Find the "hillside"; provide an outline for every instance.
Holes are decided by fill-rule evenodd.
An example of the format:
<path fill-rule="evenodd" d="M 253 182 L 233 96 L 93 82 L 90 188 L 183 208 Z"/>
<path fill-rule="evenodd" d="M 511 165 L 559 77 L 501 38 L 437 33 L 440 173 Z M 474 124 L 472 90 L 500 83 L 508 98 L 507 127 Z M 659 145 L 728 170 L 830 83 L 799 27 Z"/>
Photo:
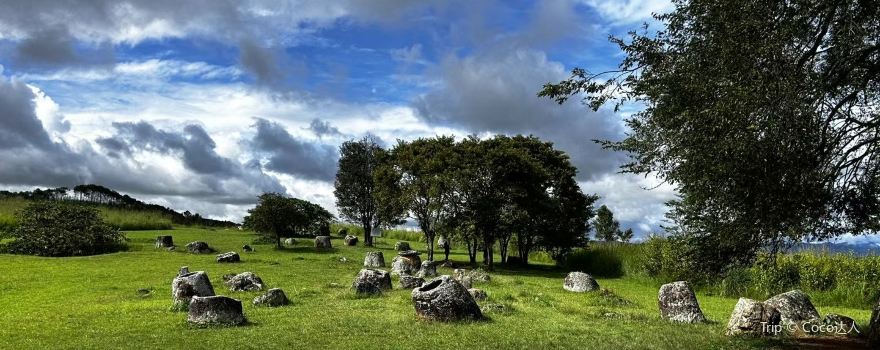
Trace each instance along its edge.
<path fill-rule="evenodd" d="M 106 222 L 115 228 L 126 230 L 170 229 L 172 224 L 181 225 L 190 225 L 214 227 L 231 227 L 239 225 L 233 222 L 204 218 L 198 213 L 193 214 L 188 211 L 181 213 L 166 207 L 141 201 L 128 195 L 122 194 L 111 189 L 98 185 L 77 185 L 72 189 L 64 187 L 16 192 L 0 191 L 0 230 L 10 228 L 15 222 L 14 214 L 17 210 L 27 205 L 28 201 L 39 200 L 50 200 L 76 202 L 81 204 L 97 206 Z"/>

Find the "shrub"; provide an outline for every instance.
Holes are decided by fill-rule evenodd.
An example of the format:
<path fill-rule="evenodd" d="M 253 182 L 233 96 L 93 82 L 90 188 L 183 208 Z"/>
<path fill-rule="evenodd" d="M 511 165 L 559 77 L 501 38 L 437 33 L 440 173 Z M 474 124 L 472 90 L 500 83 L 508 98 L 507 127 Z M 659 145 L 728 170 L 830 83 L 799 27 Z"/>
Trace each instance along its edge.
<path fill-rule="evenodd" d="M 8 250 L 13 253 L 46 256 L 74 256 L 99 254 L 121 250 L 125 247 L 123 234 L 112 229 L 104 223 L 96 209 L 67 203 L 42 201 L 31 203 L 16 214 L 18 226 L 10 232 L 15 241 L 9 242 Z"/>
<path fill-rule="evenodd" d="M 752 277 L 750 269 L 741 267 L 728 270 L 726 276 L 721 281 L 719 295 L 727 297 L 736 298 L 749 295 L 752 284 Z"/>
<path fill-rule="evenodd" d="M 566 259 L 564 264 L 567 269 L 574 271 L 581 271 L 589 273 L 597 277 L 619 277 L 623 275 L 623 263 L 617 252 L 613 249 L 599 246 L 586 249 L 578 249 L 572 252 Z"/>
<path fill-rule="evenodd" d="M 798 255 L 780 256 L 774 263 L 769 255 L 761 255 L 751 269 L 752 275 L 753 286 L 760 297 L 768 297 L 792 289 L 800 287 L 800 259 Z"/>
<path fill-rule="evenodd" d="M 683 280 L 687 280 L 693 282 L 703 281 L 705 277 L 701 274 L 693 255 L 693 248 L 687 239 L 672 237 L 669 238 L 653 235 L 645 241 L 642 253 L 640 259 L 641 271 L 649 277 L 655 278 L 666 281 Z"/>

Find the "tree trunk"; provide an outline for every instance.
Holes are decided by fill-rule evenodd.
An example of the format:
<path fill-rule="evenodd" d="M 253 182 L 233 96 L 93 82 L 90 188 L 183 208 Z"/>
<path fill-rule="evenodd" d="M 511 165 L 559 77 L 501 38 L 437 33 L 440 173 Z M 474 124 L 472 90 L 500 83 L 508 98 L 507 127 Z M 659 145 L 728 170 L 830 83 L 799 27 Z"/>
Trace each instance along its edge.
<path fill-rule="evenodd" d="M 530 252 L 531 248 L 531 244 L 529 242 L 519 241 L 518 247 L 518 251 L 520 258 L 520 260 L 523 265 L 524 266 L 528 265 L 528 256 Z"/>
<path fill-rule="evenodd" d="M 484 264 L 488 270 L 492 270 L 494 265 L 493 262 L 494 243 L 489 239 L 484 239 L 483 243 L 484 249 Z"/>
<path fill-rule="evenodd" d="M 477 249 L 476 239 L 472 239 L 474 240 L 467 240 L 468 251 L 469 259 L 471 264 L 476 264 Z"/>
<path fill-rule="evenodd" d="M 426 231 L 425 235 L 427 242 L 427 260 L 429 261 L 433 261 L 434 259 L 434 241 L 435 233 Z"/>
<path fill-rule="evenodd" d="M 373 242 L 371 232 L 372 228 L 370 224 L 368 223 L 362 223 L 362 227 L 364 231 L 364 246 L 368 247 L 372 247 L 373 246 Z"/>
<path fill-rule="evenodd" d="M 532 241 L 532 236 L 522 234 L 518 235 L 517 246 L 519 256 L 521 262 L 524 266 L 528 266 L 529 255 L 531 251 L 534 247 L 534 243 Z"/>
<path fill-rule="evenodd" d="M 499 242 L 499 250 L 501 259 L 501 263 L 506 264 L 507 262 L 509 243 L 511 236 L 507 236 L 506 238 L 502 238 Z"/>
<path fill-rule="evenodd" d="M 486 264 L 486 269 L 490 271 L 494 270 L 494 244 L 492 243 L 486 242 L 484 244 L 486 256 L 486 260 L 484 262 L 485 266 Z"/>
<path fill-rule="evenodd" d="M 279 249 L 283 248 L 282 243 L 281 237 L 277 235 L 276 236 L 276 240 L 277 248 Z"/>

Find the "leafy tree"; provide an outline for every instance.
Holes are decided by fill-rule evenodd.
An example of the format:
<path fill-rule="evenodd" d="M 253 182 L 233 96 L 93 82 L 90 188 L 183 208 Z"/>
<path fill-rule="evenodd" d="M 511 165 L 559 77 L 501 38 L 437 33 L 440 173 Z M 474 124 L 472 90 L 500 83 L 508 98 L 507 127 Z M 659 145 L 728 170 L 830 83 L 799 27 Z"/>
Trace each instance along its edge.
<path fill-rule="evenodd" d="M 585 246 L 587 239 L 587 234 L 590 229 L 589 219 L 594 216 L 593 205 L 599 198 L 595 195 L 583 195 L 573 176 L 562 183 L 557 196 L 552 202 L 554 210 L 550 212 L 549 221 L 551 225 L 542 237 L 541 245 L 557 263 L 564 263 L 566 258 L 575 247 Z"/>
<path fill-rule="evenodd" d="M 597 211 L 597 213 L 594 225 L 595 229 L 595 236 L 597 240 L 609 242 L 614 241 L 620 232 L 619 223 L 618 221 L 614 219 L 613 214 L 604 204 Z"/>
<path fill-rule="evenodd" d="M 528 254 L 537 247 L 545 249 L 556 259 L 563 260 L 573 247 L 583 245 L 589 218 L 593 216 L 592 203 L 596 200 L 596 196 L 584 196 L 575 179 L 576 171 L 564 153 L 554 149 L 551 144 L 530 136 L 496 136 L 490 139 L 482 140 L 472 137 L 464 140 L 457 146 L 461 156 L 454 176 L 457 205 L 461 210 L 459 221 L 464 224 L 460 230 L 468 239 L 469 251 L 473 262 L 477 247 L 483 248 L 485 264 L 491 269 L 494 261 L 493 246 L 498 242 L 502 262 L 506 262 L 508 245 L 512 237 L 516 237 L 518 253 L 523 263 L 528 263 Z"/>
<path fill-rule="evenodd" d="M 380 214 L 380 204 L 377 197 L 378 188 L 375 182 L 378 169 L 386 152 L 379 145 L 371 135 L 356 141 L 347 141 L 340 146 L 339 168 L 336 176 L 334 193 L 337 200 L 336 204 L 341 217 L 345 220 L 353 223 L 360 224 L 364 232 L 364 246 L 373 246 L 372 227 L 381 225 Z M 395 198 L 386 198 L 386 203 L 390 203 Z"/>
<path fill-rule="evenodd" d="M 9 244 L 9 251 L 15 253 L 57 257 L 62 256 L 76 256 L 106 253 L 120 250 L 125 247 L 124 236 L 121 232 L 114 230 L 104 223 L 96 209 L 81 205 L 51 201 L 35 201 L 17 213 L 18 226 L 11 231 L 11 235 L 15 240 Z"/>
<path fill-rule="evenodd" d="M 415 218 L 426 237 L 428 260 L 433 260 L 434 246 L 437 231 L 450 216 L 449 203 L 451 196 L 451 190 L 450 169 L 457 166 L 454 151 L 455 143 L 453 137 L 438 137 L 434 138 L 423 138 L 408 142 L 400 141 L 392 150 L 393 167 L 397 172 L 399 181 L 393 184 L 397 189 L 402 206 L 407 209 L 409 216 Z"/>
<path fill-rule="evenodd" d="M 531 136 L 499 136 L 481 140 L 473 135 L 457 143 L 452 137 L 439 137 L 398 143 L 390 152 L 392 161 L 378 172 L 377 183 L 382 183 L 378 192 L 384 206 L 404 209 L 418 222 L 428 241 L 428 258 L 433 260 L 433 246 L 438 233 L 448 240 L 452 237 L 467 244 L 470 261 L 476 263 L 477 253 L 482 250 L 484 263 L 489 270 L 494 267 L 496 243 L 503 263 L 507 261 L 508 249 L 515 236 L 517 249 L 524 262 L 528 262 L 528 254 L 535 248 L 547 249 L 556 258 L 562 259 L 572 248 L 583 244 L 589 226 L 588 221 L 593 214 L 592 205 L 597 197 L 583 195 L 575 179 L 576 171 L 565 154 L 553 148 L 552 144 Z"/>
<path fill-rule="evenodd" d="M 512 211 L 503 217 L 504 229 L 516 236 L 518 254 L 522 263 L 527 264 L 529 255 L 534 248 L 542 247 L 561 261 L 575 247 L 585 245 L 585 233 L 589 231 L 589 218 L 593 216 L 593 204 L 598 197 L 584 195 L 576 181 L 576 169 L 570 162 L 569 158 L 564 152 L 554 149 L 552 143 L 542 141 L 536 137 L 519 135 L 509 138 L 509 146 L 520 151 L 529 161 L 519 164 L 519 178 L 509 183 L 506 190 Z M 506 254 L 502 249 L 502 262 L 506 262 Z M 500 242 L 504 246 L 506 242 Z"/>
<path fill-rule="evenodd" d="M 832 237 L 845 233 L 858 234 L 880 230 L 880 155 L 877 151 L 880 138 L 880 116 L 876 107 L 880 91 L 880 7 L 869 1 L 806 0 L 739 2 L 722 0 L 700 1 L 675 0 L 675 11 L 655 17 L 666 26 L 662 31 L 631 32 L 628 39 L 611 38 L 626 55 L 616 70 L 595 74 L 576 68 L 569 80 L 545 85 L 540 94 L 563 102 L 572 95 L 585 96 L 584 102 L 594 110 L 611 101 L 616 108 L 635 101 L 645 107 L 625 120 L 631 132 L 621 141 L 603 141 L 603 146 L 627 153 L 632 159 L 622 170 L 642 174 L 651 173 L 676 186 L 682 198 L 671 203 L 672 233 L 689 237 L 703 268 L 718 272 L 733 264 L 752 262 L 758 250 L 766 247 L 773 255 L 788 242 Z"/>
<path fill-rule="evenodd" d="M 626 243 L 630 242 L 634 235 L 632 228 L 627 228 L 627 229 L 623 231 L 618 233 L 618 239 L 622 242 L 626 242 Z"/>
<path fill-rule="evenodd" d="M 244 225 L 269 239 L 274 240 L 278 248 L 282 248 L 281 239 L 285 237 L 292 237 L 296 235 L 310 234 L 315 235 L 329 235 L 329 225 L 334 216 L 319 205 L 300 199 L 287 197 L 277 193 L 266 193 L 259 196 L 259 201 L 255 208 L 249 210 L 247 215 L 244 219 Z"/>

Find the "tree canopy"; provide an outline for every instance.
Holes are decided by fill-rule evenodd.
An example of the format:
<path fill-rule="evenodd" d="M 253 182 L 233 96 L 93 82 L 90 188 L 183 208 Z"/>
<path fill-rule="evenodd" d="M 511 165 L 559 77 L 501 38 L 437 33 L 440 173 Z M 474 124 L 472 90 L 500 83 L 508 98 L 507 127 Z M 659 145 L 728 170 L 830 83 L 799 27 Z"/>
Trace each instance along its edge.
<path fill-rule="evenodd" d="M 676 0 L 673 12 L 655 16 L 666 27 L 656 32 L 645 27 L 626 38 L 612 38 L 625 55 L 617 70 L 595 73 L 575 68 L 570 79 L 545 85 L 540 94 L 562 103 L 572 96 L 581 97 L 594 110 L 612 101 L 616 110 L 624 104 L 639 104 L 643 109 L 625 119 L 630 131 L 622 141 L 602 141 L 607 148 L 628 153 L 631 161 L 622 168 L 629 173 L 653 174 L 677 187 L 681 199 L 672 202 L 670 232 L 692 238 L 707 270 L 719 271 L 733 264 L 751 261 L 759 249 L 765 248 L 774 253 L 788 242 L 870 232 L 880 229 L 880 178 L 878 94 L 880 90 L 880 7 L 869 1 L 806 0 L 735 2 L 723 0 L 696 1 Z"/>
<path fill-rule="evenodd" d="M 523 262 L 527 262 L 529 253 L 540 246 L 561 260 L 574 247 L 584 245 L 589 219 L 593 215 L 592 204 L 597 197 L 583 195 L 575 179 L 576 170 L 571 164 L 566 154 L 553 148 L 552 144 L 533 137 L 519 136 L 509 137 L 500 135 L 486 139 L 471 137 L 457 142 L 451 137 L 424 138 L 411 141 L 400 141 L 391 151 L 390 170 L 395 181 L 385 181 L 383 187 L 393 185 L 400 195 L 400 203 L 418 223 L 428 241 L 428 258 L 433 260 L 434 241 L 438 232 L 448 239 L 454 238 L 467 243 L 471 261 L 476 262 L 477 252 L 482 248 L 485 264 L 491 268 L 494 261 L 494 246 L 498 246 L 502 262 L 506 262 L 510 243 L 516 237 L 517 250 Z"/>
<path fill-rule="evenodd" d="M 324 235 L 329 234 L 329 224 L 334 219 L 333 215 L 319 205 L 303 200 L 289 197 L 276 193 L 266 193 L 261 195 L 255 208 L 249 210 L 247 215 L 244 219 L 244 226 L 249 228 L 266 237 L 275 241 L 278 248 L 282 247 L 280 238 L 301 235 Z"/>
<path fill-rule="evenodd" d="M 596 239 L 608 242 L 613 241 L 620 235 L 620 225 L 618 221 L 614 219 L 613 213 L 611 211 L 607 206 L 603 205 L 597 210 L 597 213 L 594 225 L 595 229 L 595 235 Z"/>
<path fill-rule="evenodd" d="M 403 211 L 395 202 L 397 197 L 392 187 L 386 186 L 385 193 L 379 193 L 380 189 L 375 182 L 380 181 L 387 181 L 387 167 L 383 168 L 383 164 L 387 163 L 388 154 L 376 141 L 371 135 L 358 140 L 345 141 L 340 147 L 340 153 L 339 164 L 334 185 L 335 189 L 336 204 L 341 218 L 350 222 L 360 224 L 364 232 L 364 246 L 372 246 L 372 240 L 371 229 L 375 226 L 391 225 L 397 223 L 401 218 Z"/>

